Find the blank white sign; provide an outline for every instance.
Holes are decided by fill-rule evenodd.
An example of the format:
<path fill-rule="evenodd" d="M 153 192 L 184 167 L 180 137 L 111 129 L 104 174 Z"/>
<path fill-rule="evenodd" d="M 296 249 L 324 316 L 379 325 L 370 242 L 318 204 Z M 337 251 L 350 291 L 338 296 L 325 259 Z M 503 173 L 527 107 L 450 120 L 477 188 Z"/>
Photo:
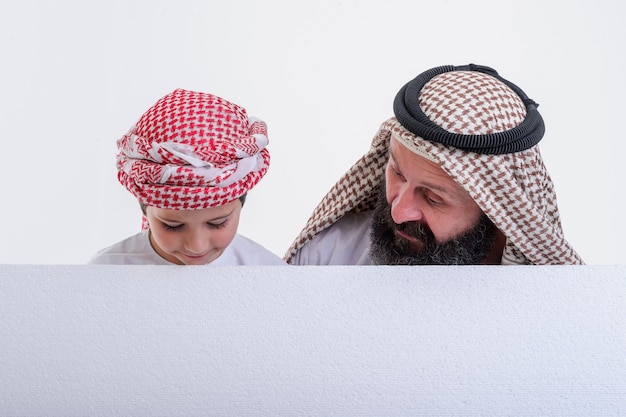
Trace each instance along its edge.
<path fill-rule="evenodd" d="M 288 416 L 616 416 L 626 414 L 626 266 L 545 267 L 233 267 L 0 265 L 0 416 Z"/>

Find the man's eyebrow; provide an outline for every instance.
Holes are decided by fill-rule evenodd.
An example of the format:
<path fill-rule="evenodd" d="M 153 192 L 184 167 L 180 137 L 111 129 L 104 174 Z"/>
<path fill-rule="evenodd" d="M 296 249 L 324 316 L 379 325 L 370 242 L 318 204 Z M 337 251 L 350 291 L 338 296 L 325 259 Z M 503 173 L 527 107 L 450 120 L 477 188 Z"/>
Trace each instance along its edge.
<path fill-rule="evenodd" d="M 424 182 L 423 185 L 427 188 L 433 189 L 447 195 L 452 195 L 454 194 L 450 192 L 450 190 L 440 185 L 435 184 L 428 182 Z M 403 171 L 396 160 L 391 149 L 389 149 L 389 159 L 391 159 L 401 173 Z"/>
<path fill-rule="evenodd" d="M 388 150 L 389 154 L 389 160 L 393 162 L 399 170 L 400 167 L 397 165 L 399 165 L 395 157 L 394 157 L 392 149 L 391 148 Z"/>

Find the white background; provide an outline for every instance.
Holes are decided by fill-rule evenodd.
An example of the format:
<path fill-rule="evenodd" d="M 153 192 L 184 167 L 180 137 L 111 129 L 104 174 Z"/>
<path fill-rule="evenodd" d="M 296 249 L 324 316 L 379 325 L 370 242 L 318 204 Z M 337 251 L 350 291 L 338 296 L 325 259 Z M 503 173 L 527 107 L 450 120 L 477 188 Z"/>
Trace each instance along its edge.
<path fill-rule="evenodd" d="M 269 173 L 249 195 L 239 231 L 282 256 L 326 190 L 365 152 L 380 123 L 392 115 L 392 100 L 400 87 L 419 73 L 434 66 L 474 63 L 492 66 L 538 102 L 548 130 L 540 146 L 557 190 L 565 234 L 589 265 L 623 263 L 624 242 L 624 126 L 626 83 L 624 75 L 626 27 L 623 23 L 626 7 L 617 0 L 529 0 L 512 2 L 500 0 L 386 1 L 359 0 L 265 1 L 122 0 L 92 1 L 79 0 L 2 2 L 0 9 L 0 114 L 2 199 L 0 205 L 0 263 L 83 264 L 97 251 L 140 230 L 140 212 L 135 199 L 115 180 L 115 141 L 159 98 L 177 87 L 214 93 L 245 107 L 249 113 L 268 122 L 272 163 Z"/>

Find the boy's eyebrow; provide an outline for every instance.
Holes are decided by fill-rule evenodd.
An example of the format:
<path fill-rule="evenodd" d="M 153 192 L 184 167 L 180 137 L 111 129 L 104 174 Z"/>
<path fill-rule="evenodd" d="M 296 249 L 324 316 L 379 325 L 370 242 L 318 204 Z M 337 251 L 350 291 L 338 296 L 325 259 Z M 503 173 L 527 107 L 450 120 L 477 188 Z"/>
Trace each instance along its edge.
<path fill-rule="evenodd" d="M 232 214 L 235 210 L 235 208 L 226 214 L 224 214 L 204 221 L 209 222 L 211 222 L 224 219 L 232 215 Z M 155 216 L 157 219 L 163 222 L 176 223 L 183 223 L 185 222 L 178 219 L 170 219 L 166 217 Z"/>
<path fill-rule="evenodd" d="M 224 219 L 232 215 L 232 214 L 235 210 L 235 208 L 234 207 L 231 211 L 221 216 L 216 217 L 209 220 L 207 221 L 212 221 Z"/>
<path fill-rule="evenodd" d="M 216 217 L 205 221 L 208 222 L 213 222 L 223 220 L 229 217 L 230 215 L 230 214 L 218 217 Z"/>

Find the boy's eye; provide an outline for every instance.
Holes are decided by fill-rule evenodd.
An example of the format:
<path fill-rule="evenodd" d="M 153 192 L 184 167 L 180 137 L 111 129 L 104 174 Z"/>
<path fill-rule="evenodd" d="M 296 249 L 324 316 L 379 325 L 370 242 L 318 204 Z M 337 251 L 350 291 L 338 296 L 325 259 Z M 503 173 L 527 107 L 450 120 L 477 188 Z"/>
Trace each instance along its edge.
<path fill-rule="evenodd" d="M 227 223 L 228 219 L 227 219 L 217 223 L 211 222 L 207 223 L 211 228 L 218 229 L 225 227 Z"/>
<path fill-rule="evenodd" d="M 162 223 L 164 228 L 169 231 L 176 231 L 181 230 L 182 226 L 183 226 L 182 224 L 174 225 L 170 225 L 166 223 Z"/>

